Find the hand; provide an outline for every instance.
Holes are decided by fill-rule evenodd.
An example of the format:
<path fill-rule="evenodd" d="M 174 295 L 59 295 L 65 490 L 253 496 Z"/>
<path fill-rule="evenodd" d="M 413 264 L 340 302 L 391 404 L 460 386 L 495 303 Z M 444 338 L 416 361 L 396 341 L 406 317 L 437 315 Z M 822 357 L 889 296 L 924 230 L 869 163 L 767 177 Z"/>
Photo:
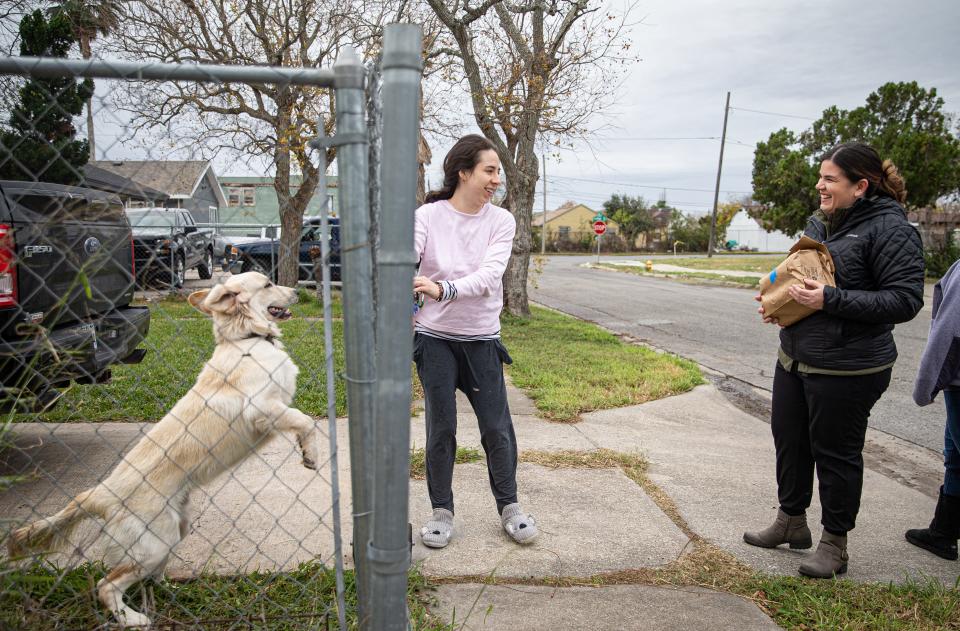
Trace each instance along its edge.
<path fill-rule="evenodd" d="M 804 278 L 803 282 L 804 286 L 802 289 L 799 285 L 791 286 L 788 290 L 789 296 L 795 301 L 800 304 L 815 310 L 822 310 L 824 303 L 824 283 L 812 279 Z"/>
<path fill-rule="evenodd" d="M 778 325 L 782 327 L 779 323 L 778 319 L 773 317 L 767 317 L 764 310 L 763 306 L 758 307 L 758 312 L 762 318 L 764 323 L 770 324 L 774 324 Z M 762 300 L 762 296 L 758 294 L 753 298 L 760 303 Z"/>
<path fill-rule="evenodd" d="M 415 292 L 419 292 L 435 300 L 439 299 L 440 293 L 440 289 L 436 282 L 425 276 L 418 276 L 414 278 L 413 289 Z"/>

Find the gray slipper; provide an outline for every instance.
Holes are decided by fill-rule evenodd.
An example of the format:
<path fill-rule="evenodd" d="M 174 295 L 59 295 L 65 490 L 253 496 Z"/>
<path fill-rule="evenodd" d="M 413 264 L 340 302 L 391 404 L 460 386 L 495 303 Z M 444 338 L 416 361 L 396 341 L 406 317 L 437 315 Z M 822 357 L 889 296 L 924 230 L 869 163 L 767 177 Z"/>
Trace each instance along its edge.
<path fill-rule="evenodd" d="M 531 542 L 538 534 L 538 530 L 533 516 L 522 512 L 519 503 L 514 503 L 505 506 L 501 514 L 501 520 L 503 528 L 514 541 L 521 544 L 526 544 Z"/>
<path fill-rule="evenodd" d="M 433 548 L 443 548 L 448 544 L 452 535 L 453 527 L 453 513 L 448 510 L 440 508 L 435 508 L 431 519 L 427 521 L 420 531 L 422 541 L 425 546 Z"/>

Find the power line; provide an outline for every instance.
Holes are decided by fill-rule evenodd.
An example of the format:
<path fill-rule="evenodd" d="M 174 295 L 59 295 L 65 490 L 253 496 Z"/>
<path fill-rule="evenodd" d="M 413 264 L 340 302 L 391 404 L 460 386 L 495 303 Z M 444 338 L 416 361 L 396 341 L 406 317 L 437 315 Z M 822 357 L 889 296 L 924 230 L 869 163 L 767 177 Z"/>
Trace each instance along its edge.
<path fill-rule="evenodd" d="M 555 189 L 553 195 L 558 196 L 573 196 L 579 199 L 594 201 L 607 201 L 611 196 L 600 193 L 583 192 L 569 188 L 561 188 Z M 712 204 L 703 202 L 698 202 L 682 200 L 672 200 L 668 200 L 670 205 L 696 207 L 707 209 L 712 208 Z"/>
<path fill-rule="evenodd" d="M 694 140 L 719 140 L 721 137 L 601 137 L 599 138 L 593 139 L 600 142 L 609 141 L 671 141 Z"/>
<path fill-rule="evenodd" d="M 734 110 L 753 113 L 767 115 L 791 118 L 806 120 L 810 121 L 817 120 L 813 118 L 789 114 L 765 111 L 742 108 L 730 106 L 729 109 Z"/>
<path fill-rule="evenodd" d="M 650 185 L 631 183 L 616 181 L 601 180 L 568 176 L 561 176 L 553 175 L 550 179 L 557 179 L 586 182 L 638 188 L 648 188 L 662 190 L 670 190 L 694 192 L 702 192 L 713 193 L 715 189 L 708 189 L 673 187 L 661 185 Z M 744 194 L 751 194 L 753 191 L 722 190 L 723 193 Z"/>

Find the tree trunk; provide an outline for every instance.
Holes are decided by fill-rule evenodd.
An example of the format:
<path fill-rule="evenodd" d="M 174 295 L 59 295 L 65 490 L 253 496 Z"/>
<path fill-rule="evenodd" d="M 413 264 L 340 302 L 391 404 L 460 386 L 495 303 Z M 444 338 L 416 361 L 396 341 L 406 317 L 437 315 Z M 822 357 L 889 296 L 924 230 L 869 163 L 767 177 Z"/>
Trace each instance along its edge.
<path fill-rule="evenodd" d="M 277 194 L 281 227 L 281 234 L 277 267 L 277 284 L 289 287 L 296 287 L 298 279 L 298 256 L 304 206 L 298 208 L 290 191 L 291 185 L 291 150 L 288 140 L 288 131 L 291 120 L 292 105 L 289 96 L 289 88 L 280 88 L 276 98 L 277 106 L 277 114 L 275 128 L 277 143 L 274 154 L 276 172 L 274 180 L 274 187 Z"/>
<path fill-rule="evenodd" d="M 432 160 L 432 152 L 424 134 L 422 126 L 419 133 L 417 154 L 418 170 L 417 205 L 423 205 L 427 191 L 426 187 L 425 170 L 425 166 L 430 164 Z M 424 103 L 423 90 L 420 91 L 419 108 L 420 121 L 424 120 Z"/>
<path fill-rule="evenodd" d="M 513 242 L 512 255 L 504 275 L 504 295 L 505 309 L 513 315 L 524 317 L 530 316 L 527 288 L 530 254 L 532 243 L 531 226 L 536 184 L 539 164 L 534 153 L 530 151 L 518 156 L 516 168 L 507 174 L 508 206 L 516 220 L 516 234 Z"/>
<path fill-rule="evenodd" d="M 292 196 L 287 194 L 287 203 L 282 205 L 280 210 L 281 230 L 282 228 L 279 252 L 279 268 L 278 284 L 289 287 L 296 287 L 299 277 L 299 250 L 303 219 L 303 209 L 297 209 Z"/>
<path fill-rule="evenodd" d="M 95 146 L 94 125 L 92 107 L 92 94 L 86 101 L 87 119 L 87 137 L 89 145 L 89 160 L 96 161 Z M 85 33 L 81 31 L 79 42 L 82 58 L 86 60 L 90 59 L 92 55 L 90 37 Z"/>

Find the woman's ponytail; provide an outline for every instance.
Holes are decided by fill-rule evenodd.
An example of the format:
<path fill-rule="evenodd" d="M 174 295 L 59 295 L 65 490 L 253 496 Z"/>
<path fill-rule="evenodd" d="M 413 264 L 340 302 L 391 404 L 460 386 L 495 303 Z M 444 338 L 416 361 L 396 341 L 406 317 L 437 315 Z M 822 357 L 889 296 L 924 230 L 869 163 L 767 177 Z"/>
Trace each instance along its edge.
<path fill-rule="evenodd" d="M 431 203 L 442 200 L 447 200 L 451 198 L 455 191 L 459 176 L 459 171 L 451 178 L 449 174 L 445 175 L 443 186 L 438 190 L 434 190 L 427 193 L 425 197 L 424 203 Z"/>
<path fill-rule="evenodd" d="M 882 191 L 894 199 L 902 204 L 906 202 L 907 193 L 904 180 L 895 164 L 891 160 L 887 159 L 882 162 L 882 174 L 879 182 L 877 186 Z"/>

